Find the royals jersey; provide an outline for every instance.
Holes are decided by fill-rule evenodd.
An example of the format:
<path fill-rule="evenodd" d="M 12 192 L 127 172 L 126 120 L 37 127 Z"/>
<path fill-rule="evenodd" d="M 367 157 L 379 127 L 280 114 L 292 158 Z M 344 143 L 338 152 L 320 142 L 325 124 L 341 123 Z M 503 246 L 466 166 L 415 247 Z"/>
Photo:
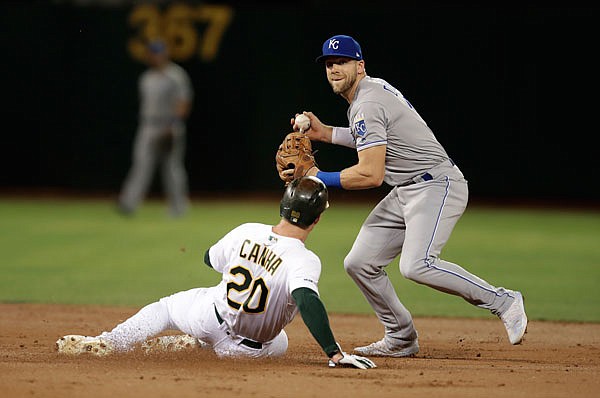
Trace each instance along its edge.
<path fill-rule="evenodd" d="M 417 176 L 448 159 L 448 155 L 425 122 L 402 93 L 385 81 L 380 79 L 367 76 L 360 81 L 356 92 L 347 114 L 350 125 L 350 131 L 354 139 L 357 151 L 380 145 L 387 145 L 385 161 L 385 174 L 384 181 L 391 186 L 403 185 Z"/>
<path fill-rule="evenodd" d="M 189 76 L 181 66 L 171 62 L 165 67 L 159 70 L 151 68 L 145 71 L 140 77 L 139 81 L 140 109 L 140 116 L 142 120 L 153 124 L 170 123 L 174 115 L 175 105 L 180 101 L 190 101 L 193 96 L 193 90 Z"/>
<path fill-rule="evenodd" d="M 307 249 L 302 241 L 297 239 L 278 235 L 272 232 L 272 225 L 248 223 L 235 228 L 209 249 L 210 262 L 214 269 L 223 274 L 219 287 L 222 291 L 214 303 L 217 311 L 229 327 L 230 331 L 236 335 L 260 342 L 267 342 L 276 337 L 287 324 L 292 321 L 298 310 L 291 294 L 293 290 L 302 287 L 308 288 L 318 293 L 317 286 L 321 270 L 321 260 L 311 251 Z"/>

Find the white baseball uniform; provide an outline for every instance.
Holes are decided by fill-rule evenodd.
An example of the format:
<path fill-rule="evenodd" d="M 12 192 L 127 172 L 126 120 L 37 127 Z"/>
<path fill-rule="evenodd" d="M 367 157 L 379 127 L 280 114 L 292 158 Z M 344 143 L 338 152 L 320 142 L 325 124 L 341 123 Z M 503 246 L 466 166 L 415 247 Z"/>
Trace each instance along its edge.
<path fill-rule="evenodd" d="M 217 271 L 223 274 L 221 282 L 216 286 L 208 288 L 196 288 L 166 297 L 141 309 L 137 314 L 115 327 L 112 331 L 103 333 L 99 336 L 110 342 L 118 350 L 124 351 L 166 330 L 175 329 L 195 337 L 209 344 L 219 356 L 239 356 L 254 357 L 279 356 L 286 352 L 288 343 L 284 327 L 291 322 L 298 310 L 291 293 L 297 288 L 307 288 L 318 293 L 317 285 L 321 270 L 321 263 L 318 257 L 303 244 L 300 240 L 275 234 L 269 224 L 247 223 L 232 230 L 208 250 L 209 264 Z"/>

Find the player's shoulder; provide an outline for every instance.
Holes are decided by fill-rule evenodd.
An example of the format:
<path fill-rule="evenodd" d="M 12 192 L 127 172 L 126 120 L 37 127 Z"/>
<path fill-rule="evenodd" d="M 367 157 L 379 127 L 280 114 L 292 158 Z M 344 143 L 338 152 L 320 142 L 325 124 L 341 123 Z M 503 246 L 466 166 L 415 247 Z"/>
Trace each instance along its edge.
<path fill-rule="evenodd" d="M 403 98 L 401 92 L 383 79 L 366 76 L 359 84 L 359 88 L 356 97 L 351 106 L 351 114 L 355 115 L 376 113 L 382 110 L 386 110 L 394 106 L 399 98 Z"/>
<path fill-rule="evenodd" d="M 359 84 L 359 89 L 357 101 L 365 102 L 372 101 L 376 102 L 385 100 L 388 96 L 398 97 L 402 95 L 399 90 L 385 80 L 380 78 L 366 76 Z"/>
<path fill-rule="evenodd" d="M 165 69 L 165 73 L 169 76 L 175 79 L 183 81 L 189 81 L 190 79 L 189 75 L 185 69 L 180 65 L 173 62 L 170 62 Z"/>
<path fill-rule="evenodd" d="M 307 255 L 308 259 L 309 258 L 314 262 L 319 264 L 320 266 L 321 262 L 320 257 L 312 251 L 310 249 L 306 249 Z"/>
<path fill-rule="evenodd" d="M 267 230 L 270 226 L 260 223 L 244 223 L 231 230 L 235 233 L 246 234 L 255 232 L 256 233 Z"/>
<path fill-rule="evenodd" d="M 185 72 L 185 69 L 180 65 L 172 61 L 167 64 L 166 69 L 170 70 L 174 70 L 180 72 L 182 71 Z"/>
<path fill-rule="evenodd" d="M 301 266 L 305 266 L 308 264 L 312 264 L 315 266 L 321 267 L 321 261 L 319 256 L 309 249 L 302 245 L 299 245 L 288 248 L 285 253 L 285 258 L 293 260 L 291 261 L 296 262 Z"/>

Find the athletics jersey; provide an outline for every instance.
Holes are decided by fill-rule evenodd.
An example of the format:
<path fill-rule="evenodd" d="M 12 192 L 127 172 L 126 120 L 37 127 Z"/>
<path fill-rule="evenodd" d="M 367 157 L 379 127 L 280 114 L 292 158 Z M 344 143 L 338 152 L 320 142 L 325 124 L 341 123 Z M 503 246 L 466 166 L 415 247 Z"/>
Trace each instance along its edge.
<path fill-rule="evenodd" d="M 193 96 L 193 89 L 188 75 L 182 67 L 172 62 L 160 70 L 152 68 L 145 71 L 140 77 L 139 81 L 140 109 L 140 116 L 143 122 L 148 122 L 154 124 L 167 124 L 172 122 L 175 115 L 175 106 L 180 101 L 190 101 Z"/>
<path fill-rule="evenodd" d="M 385 161 L 385 174 L 384 181 L 388 184 L 394 186 L 406 184 L 416 177 L 449 158 L 446 152 L 425 122 L 401 92 L 382 79 L 367 76 L 360 81 L 354 98 L 347 112 L 351 133 L 354 139 L 357 151 L 380 145 L 387 145 Z"/>
<path fill-rule="evenodd" d="M 298 310 L 291 294 L 296 288 L 305 287 L 318 293 L 317 285 L 321 270 L 321 260 L 311 251 L 306 248 L 303 242 L 297 239 L 278 235 L 272 232 L 272 225 L 248 223 L 235 228 L 209 249 L 210 262 L 214 269 L 223 274 L 219 287 L 221 291 L 215 302 L 216 309 L 233 334 L 260 342 L 267 342 L 275 338 L 288 323 L 292 321 Z"/>

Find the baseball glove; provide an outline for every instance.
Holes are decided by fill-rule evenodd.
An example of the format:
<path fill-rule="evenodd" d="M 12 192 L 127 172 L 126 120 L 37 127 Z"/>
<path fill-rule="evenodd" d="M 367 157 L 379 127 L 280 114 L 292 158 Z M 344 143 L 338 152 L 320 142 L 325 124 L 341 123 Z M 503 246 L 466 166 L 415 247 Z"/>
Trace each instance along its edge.
<path fill-rule="evenodd" d="M 282 143 L 278 149 L 275 157 L 277 170 L 280 177 L 287 185 L 296 178 L 304 176 L 312 167 L 316 166 L 315 159 L 313 155 L 311 141 L 305 134 L 297 132 L 293 132 L 286 135 Z"/>

